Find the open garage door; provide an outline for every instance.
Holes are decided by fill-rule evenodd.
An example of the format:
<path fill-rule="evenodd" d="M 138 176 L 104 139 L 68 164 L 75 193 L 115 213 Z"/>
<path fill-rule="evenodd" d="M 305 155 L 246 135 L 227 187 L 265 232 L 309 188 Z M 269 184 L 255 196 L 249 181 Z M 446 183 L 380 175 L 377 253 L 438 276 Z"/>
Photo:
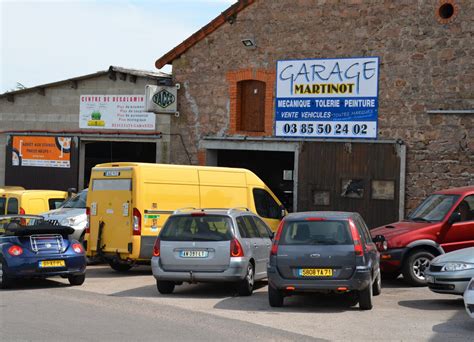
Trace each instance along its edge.
<path fill-rule="evenodd" d="M 81 145 L 85 147 L 84 168 L 84 187 L 88 187 L 92 168 L 96 165 L 101 163 L 118 162 L 139 162 L 156 163 L 156 143 L 144 142 L 127 142 L 105 141 L 86 141 Z"/>
<path fill-rule="evenodd" d="M 245 168 L 255 173 L 270 188 L 283 204 L 287 210 L 292 211 L 293 207 L 293 184 L 294 152 L 259 151 L 246 150 L 218 150 L 217 155 L 217 166 Z"/>

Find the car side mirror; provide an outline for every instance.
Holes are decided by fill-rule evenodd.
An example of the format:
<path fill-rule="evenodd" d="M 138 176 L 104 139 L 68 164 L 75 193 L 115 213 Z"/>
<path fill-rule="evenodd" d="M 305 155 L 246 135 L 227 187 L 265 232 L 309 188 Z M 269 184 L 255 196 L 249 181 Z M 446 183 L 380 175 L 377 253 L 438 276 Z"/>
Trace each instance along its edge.
<path fill-rule="evenodd" d="M 270 233 L 269 231 L 269 237 L 272 241 L 274 238 L 275 234 L 272 230 Z"/>
<path fill-rule="evenodd" d="M 448 220 L 448 224 L 451 225 L 453 224 L 461 221 L 461 213 L 457 212 L 453 212 L 455 213 L 452 213 Z"/>
<path fill-rule="evenodd" d="M 280 205 L 280 219 L 283 219 L 286 215 L 286 210 L 284 206 L 282 205 Z"/>
<path fill-rule="evenodd" d="M 384 236 L 382 235 L 377 235 L 371 240 L 375 243 L 382 243 L 386 240 Z"/>
<path fill-rule="evenodd" d="M 76 188 L 68 188 L 67 191 L 67 197 L 68 199 L 72 197 L 73 194 L 77 192 Z"/>

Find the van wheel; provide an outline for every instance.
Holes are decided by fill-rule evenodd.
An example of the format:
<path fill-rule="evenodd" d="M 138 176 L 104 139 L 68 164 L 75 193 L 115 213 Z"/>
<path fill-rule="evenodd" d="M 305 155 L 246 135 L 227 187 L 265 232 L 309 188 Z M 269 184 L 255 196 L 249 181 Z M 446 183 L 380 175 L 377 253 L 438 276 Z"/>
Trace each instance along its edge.
<path fill-rule="evenodd" d="M 11 285 L 11 280 L 7 275 L 4 270 L 4 262 L 2 261 L 0 261 L 0 289 L 6 289 L 10 287 Z"/>
<path fill-rule="evenodd" d="M 277 289 L 273 288 L 270 284 L 268 287 L 268 295 L 269 303 L 271 307 L 282 307 L 284 302 L 284 296 L 282 292 Z"/>
<path fill-rule="evenodd" d="M 249 263 L 247 268 L 247 272 L 245 278 L 239 282 L 237 289 L 238 294 L 241 296 L 249 296 L 253 293 L 254 285 L 254 269 L 253 264 Z"/>
<path fill-rule="evenodd" d="M 416 251 L 408 255 L 408 256 L 402 267 L 402 271 L 405 281 L 409 283 L 414 286 L 426 286 L 425 272 L 429 267 L 431 261 L 434 257 L 433 254 L 425 250 L 419 250 L 421 251 Z"/>
<path fill-rule="evenodd" d="M 174 291 L 175 285 L 175 283 L 170 281 L 158 281 L 157 279 L 157 288 L 160 294 L 170 294 Z"/>
<path fill-rule="evenodd" d="M 83 275 L 72 275 L 68 276 L 68 278 L 70 285 L 74 286 L 78 286 L 83 284 L 85 280 L 85 274 L 81 274 Z"/>
<path fill-rule="evenodd" d="M 115 262 L 110 262 L 109 264 L 112 269 L 118 272 L 126 272 L 131 269 L 132 266 L 128 264 Z"/>
<path fill-rule="evenodd" d="M 373 295 L 376 296 L 380 295 L 382 291 L 381 277 L 380 272 L 380 270 L 377 276 L 377 277 L 372 286 L 373 288 Z"/>
<path fill-rule="evenodd" d="M 359 306 L 360 310 L 371 310 L 373 307 L 373 302 L 372 304 L 373 296 L 373 287 L 371 283 L 369 286 L 368 286 L 363 290 L 359 292 Z"/>

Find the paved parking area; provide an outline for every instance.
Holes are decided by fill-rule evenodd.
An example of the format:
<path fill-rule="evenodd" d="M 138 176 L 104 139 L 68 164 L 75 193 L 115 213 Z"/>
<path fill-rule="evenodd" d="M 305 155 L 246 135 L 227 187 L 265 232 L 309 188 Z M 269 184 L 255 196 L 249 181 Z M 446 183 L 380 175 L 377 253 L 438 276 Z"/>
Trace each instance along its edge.
<path fill-rule="evenodd" d="M 177 312 L 184 317 L 205 317 L 210 322 L 225 319 L 226 323 L 234 321 L 236 326 L 246 323 L 248 331 L 257 331 L 261 326 L 262 332 L 261 339 L 300 339 L 349 340 L 426 340 L 434 341 L 459 340 L 474 340 L 474 322 L 465 313 L 461 297 L 434 294 L 426 288 L 414 288 L 406 286 L 401 280 L 383 282 L 383 294 L 375 299 L 374 309 L 370 311 L 359 311 L 357 307 L 349 308 L 342 296 L 297 296 L 285 299 L 285 306 L 281 308 L 269 308 L 265 283 L 250 297 L 238 297 L 231 286 L 224 284 L 206 284 L 177 286 L 173 295 L 161 295 L 157 292 L 155 282 L 149 267 L 141 267 L 133 269 L 125 274 L 119 274 L 105 266 L 91 266 L 88 270 L 88 274 L 85 284 L 80 287 L 67 287 L 67 280 L 57 279 L 44 281 L 22 282 L 17 289 L 1 292 L 2 303 L 8 295 L 8 305 L 16 297 L 31 292 L 37 295 L 53 295 L 56 287 L 65 292 L 61 295 L 66 296 L 69 292 L 76 302 L 80 302 L 83 295 L 85 301 L 110 301 L 119 308 L 131 303 L 151 312 Z M 176 339 L 188 339 L 178 330 Z M 6 315 L 5 305 L 2 305 L 2 315 Z M 179 319 L 173 321 L 179 326 Z M 2 325 L 2 330 L 9 327 Z M 87 297 L 93 294 L 93 299 Z"/>

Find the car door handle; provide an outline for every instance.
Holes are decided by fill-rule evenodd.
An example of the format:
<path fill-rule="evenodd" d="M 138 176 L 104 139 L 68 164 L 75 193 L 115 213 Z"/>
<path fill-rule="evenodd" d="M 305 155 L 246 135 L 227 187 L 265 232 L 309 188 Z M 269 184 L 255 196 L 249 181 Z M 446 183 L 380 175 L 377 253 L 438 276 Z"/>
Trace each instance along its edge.
<path fill-rule="evenodd" d="M 258 248 L 258 246 L 255 242 L 254 244 L 254 247 L 257 248 Z"/>

